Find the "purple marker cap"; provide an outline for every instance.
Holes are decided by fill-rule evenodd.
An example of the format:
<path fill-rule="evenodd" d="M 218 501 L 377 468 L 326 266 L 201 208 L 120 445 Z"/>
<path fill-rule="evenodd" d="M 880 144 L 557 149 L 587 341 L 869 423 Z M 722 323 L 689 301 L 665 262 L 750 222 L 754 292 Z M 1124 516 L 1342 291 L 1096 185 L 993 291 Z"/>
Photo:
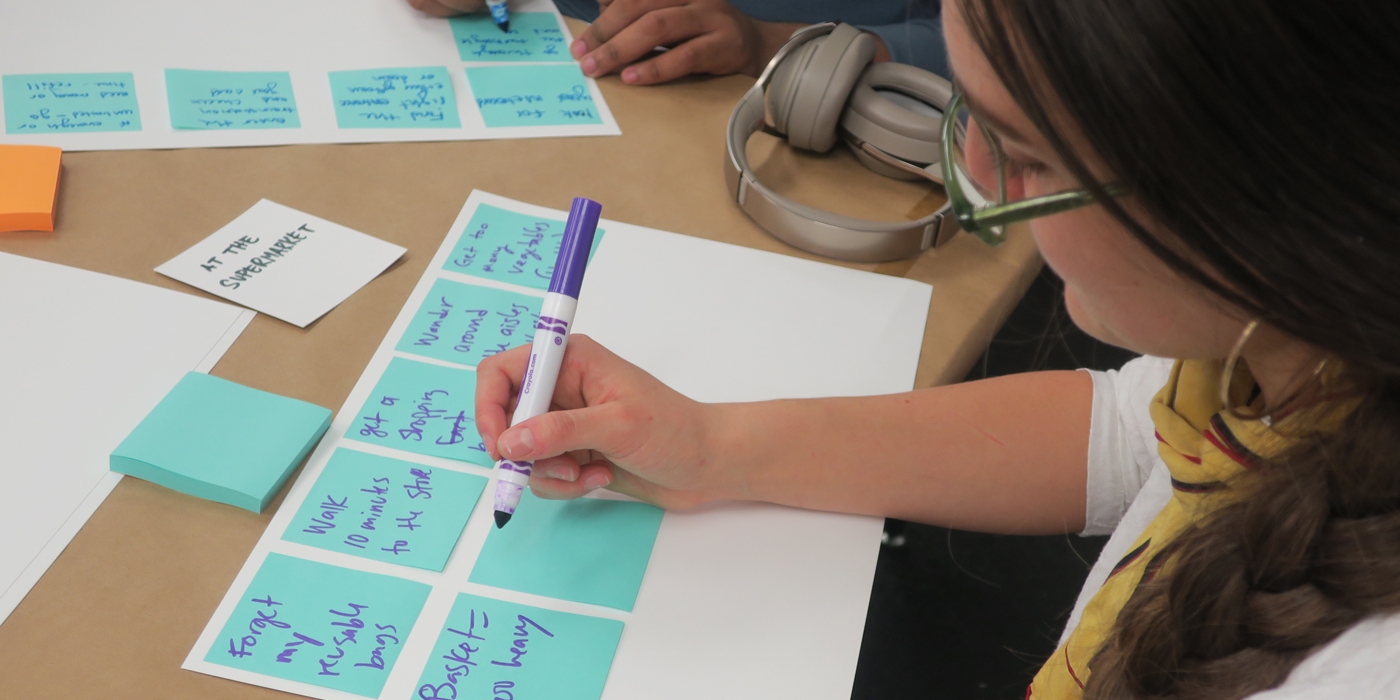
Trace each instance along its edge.
<path fill-rule="evenodd" d="M 581 197 L 574 199 L 567 221 L 559 253 L 547 292 L 563 294 L 577 299 L 592 246 L 601 209 L 600 203 Z"/>

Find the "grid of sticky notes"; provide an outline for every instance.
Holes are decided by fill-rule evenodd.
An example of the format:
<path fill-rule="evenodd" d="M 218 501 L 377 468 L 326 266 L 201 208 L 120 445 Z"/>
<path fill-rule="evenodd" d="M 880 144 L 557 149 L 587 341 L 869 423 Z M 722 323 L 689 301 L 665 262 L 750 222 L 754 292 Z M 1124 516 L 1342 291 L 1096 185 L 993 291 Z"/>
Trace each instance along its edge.
<path fill-rule="evenodd" d="M 463 125 L 452 71 L 460 70 L 482 123 L 488 128 L 603 124 L 586 79 L 568 51 L 565 33 L 556 14 L 548 12 L 513 13 L 509 31 L 501 31 L 487 14 L 452 18 L 446 22 L 463 64 L 455 69 L 445 66 L 396 67 L 329 71 L 327 75 L 335 121 L 339 129 L 460 129 Z M 142 131 L 135 76 L 132 72 L 0 75 L 6 134 Z M 167 68 L 163 77 L 170 127 L 176 131 L 274 129 L 299 129 L 303 123 L 292 76 L 288 71 L 238 71 Z"/>
<path fill-rule="evenodd" d="M 396 665 L 413 667 L 398 672 L 415 679 L 413 698 L 524 697 L 599 699 L 628 615 L 635 605 L 663 515 L 662 510 L 640 502 L 598 498 L 556 503 L 526 494 L 510 525 L 500 530 L 472 513 L 489 508 L 489 460 L 474 423 L 475 367 L 489 356 L 532 341 L 543 298 L 562 239 L 565 221 L 483 204 L 444 245 L 444 263 L 426 272 L 421 288 L 384 344 L 393 354 L 377 375 L 361 377 L 371 390 L 323 465 L 308 465 L 305 489 L 296 489 L 282 508 L 294 510 L 277 537 L 279 544 L 259 562 L 226 618 L 219 618 L 219 637 L 204 654 L 205 662 L 301 684 L 290 689 L 314 695 L 316 686 L 370 698 L 382 697 Z M 458 551 L 476 522 L 487 531 L 469 539 L 482 544 L 479 551 Z M 446 588 L 452 604 L 427 605 L 436 588 Z M 400 659 L 412 635 L 416 651 Z"/>

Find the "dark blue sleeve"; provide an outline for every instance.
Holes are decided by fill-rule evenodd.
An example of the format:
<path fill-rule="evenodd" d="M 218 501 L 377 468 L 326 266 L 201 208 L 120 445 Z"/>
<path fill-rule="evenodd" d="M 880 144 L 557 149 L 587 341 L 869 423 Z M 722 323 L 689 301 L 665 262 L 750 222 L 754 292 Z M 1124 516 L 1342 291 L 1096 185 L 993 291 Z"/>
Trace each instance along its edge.
<path fill-rule="evenodd" d="M 940 18 L 914 18 L 901 23 L 871 26 L 859 25 L 861 29 L 871 32 L 880 38 L 889 50 L 893 61 L 923 68 L 944 77 L 950 77 L 945 43 Z"/>

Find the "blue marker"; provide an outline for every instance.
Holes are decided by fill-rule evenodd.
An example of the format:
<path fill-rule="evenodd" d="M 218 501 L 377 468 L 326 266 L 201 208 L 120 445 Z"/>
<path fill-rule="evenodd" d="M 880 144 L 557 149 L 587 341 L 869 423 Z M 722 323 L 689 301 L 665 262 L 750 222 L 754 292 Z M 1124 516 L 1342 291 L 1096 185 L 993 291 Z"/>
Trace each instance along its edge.
<path fill-rule="evenodd" d="M 526 370 L 522 380 L 517 406 L 511 421 L 511 427 L 548 411 L 567 345 L 569 326 L 573 322 L 579 293 L 601 210 L 601 204 L 585 198 L 574 198 L 549 287 L 543 302 Z M 498 477 L 494 500 L 494 518 L 499 529 L 511 519 L 519 503 L 523 490 L 529 483 L 533 462 L 502 459 L 495 464 Z"/>
<path fill-rule="evenodd" d="M 487 5 L 490 11 L 492 17 L 499 28 L 505 32 L 509 32 L 509 15 L 506 0 L 487 0 Z"/>

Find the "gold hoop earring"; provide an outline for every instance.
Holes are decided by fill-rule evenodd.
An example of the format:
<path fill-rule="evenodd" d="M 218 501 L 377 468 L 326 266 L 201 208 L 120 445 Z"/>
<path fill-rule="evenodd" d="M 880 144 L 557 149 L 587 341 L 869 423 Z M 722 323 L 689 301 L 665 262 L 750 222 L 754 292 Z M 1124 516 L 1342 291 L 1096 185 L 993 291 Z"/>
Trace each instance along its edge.
<path fill-rule="evenodd" d="M 1221 403 L 1225 412 L 1233 414 L 1235 410 L 1230 395 L 1230 389 L 1235 369 L 1240 356 L 1246 344 L 1260 325 L 1260 320 L 1256 318 L 1248 322 L 1245 326 L 1231 351 L 1227 357 L 1222 370 L 1219 389 Z"/>

